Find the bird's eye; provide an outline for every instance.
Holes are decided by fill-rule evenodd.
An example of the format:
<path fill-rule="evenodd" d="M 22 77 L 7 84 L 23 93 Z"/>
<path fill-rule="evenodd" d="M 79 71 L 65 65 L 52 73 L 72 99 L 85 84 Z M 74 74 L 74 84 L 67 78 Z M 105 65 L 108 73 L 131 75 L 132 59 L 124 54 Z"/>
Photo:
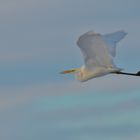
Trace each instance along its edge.
<path fill-rule="evenodd" d="M 83 75 L 82 72 L 78 72 L 77 76 L 78 75 L 80 77 L 84 76 Z"/>

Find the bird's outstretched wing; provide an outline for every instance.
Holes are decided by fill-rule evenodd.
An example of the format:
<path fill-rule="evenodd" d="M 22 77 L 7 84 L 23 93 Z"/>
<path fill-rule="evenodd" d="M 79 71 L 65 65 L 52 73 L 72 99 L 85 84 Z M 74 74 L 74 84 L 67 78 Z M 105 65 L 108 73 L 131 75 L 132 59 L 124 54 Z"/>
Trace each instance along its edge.
<path fill-rule="evenodd" d="M 88 32 L 79 37 L 78 42 L 77 40 L 77 45 L 79 46 L 84 57 L 85 64 L 87 68 L 92 69 L 98 67 L 114 67 L 114 65 L 112 59 L 112 55 L 111 57 L 108 47 L 107 49 L 107 45 L 104 38 L 99 34 L 92 31 L 91 31 L 89 32 Z"/>
<path fill-rule="evenodd" d="M 116 53 L 116 43 L 117 43 L 127 35 L 127 33 L 125 31 L 121 30 L 113 33 L 112 33 L 104 35 L 103 36 L 104 39 L 107 44 L 110 54 L 114 57 L 115 57 Z"/>

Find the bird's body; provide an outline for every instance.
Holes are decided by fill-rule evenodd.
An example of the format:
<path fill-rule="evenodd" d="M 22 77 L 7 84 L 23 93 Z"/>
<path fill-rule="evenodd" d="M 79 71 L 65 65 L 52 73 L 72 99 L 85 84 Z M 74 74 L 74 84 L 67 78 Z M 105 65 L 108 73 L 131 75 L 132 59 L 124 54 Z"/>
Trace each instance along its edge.
<path fill-rule="evenodd" d="M 93 69 L 95 70 L 90 70 L 85 67 L 86 66 L 81 66 L 83 67 L 79 68 L 79 70 L 77 70 L 74 74 L 77 80 L 83 82 L 84 82 L 90 79 L 106 75 L 106 74 L 118 72 L 122 69 L 110 67 L 105 67 L 101 66 L 103 67 L 97 67 Z"/>
<path fill-rule="evenodd" d="M 98 33 L 96 33 L 92 31 L 86 33 L 80 36 L 77 42 L 77 44 L 79 47 L 83 55 L 84 59 L 84 64 L 81 68 L 77 68 L 69 70 L 64 71 L 61 73 L 65 74 L 68 73 L 73 73 L 78 81 L 86 81 L 90 79 L 112 73 L 122 74 L 120 72 L 122 69 L 116 67 L 113 61 L 113 57 L 115 57 L 116 53 L 116 45 L 120 40 L 124 38 L 127 33 L 121 30 L 110 34 L 102 35 Z"/>

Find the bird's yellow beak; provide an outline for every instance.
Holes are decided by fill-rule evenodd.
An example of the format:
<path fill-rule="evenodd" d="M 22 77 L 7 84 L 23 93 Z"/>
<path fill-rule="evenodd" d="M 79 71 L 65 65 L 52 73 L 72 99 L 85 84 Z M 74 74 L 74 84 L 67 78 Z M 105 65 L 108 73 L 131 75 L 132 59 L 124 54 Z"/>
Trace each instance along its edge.
<path fill-rule="evenodd" d="M 77 70 L 76 69 L 73 69 L 69 70 L 65 70 L 59 73 L 64 74 L 68 74 L 73 73 Z"/>

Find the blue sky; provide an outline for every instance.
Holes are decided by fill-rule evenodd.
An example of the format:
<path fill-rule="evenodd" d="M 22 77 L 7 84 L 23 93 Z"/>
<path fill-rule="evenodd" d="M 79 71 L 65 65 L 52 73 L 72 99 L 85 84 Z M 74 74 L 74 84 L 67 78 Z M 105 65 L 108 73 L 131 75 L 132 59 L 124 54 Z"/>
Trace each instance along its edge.
<path fill-rule="evenodd" d="M 0 139 L 5 140 L 36 140 L 41 139 L 54 140 L 58 139 L 65 140 L 89 140 L 93 139 L 104 140 L 138 140 L 140 137 L 140 123 L 139 119 L 140 115 L 140 89 L 139 85 L 140 81 L 139 77 L 118 76 L 110 75 L 94 79 L 84 83 L 80 83 L 74 80 L 73 76 L 63 76 L 58 73 L 62 70 L 81 66 L 83 62 L 79 48 L 76 45 L 77 38 L 83 33 L 92 30 L 103 34 L 112 32 L 123 29 L 129 34 L 118 44 L 117 55 L 115 59 L 116 65 L 129 72 L 137 72 L 140 68 L 139 59 L 140 45 L 139 41 L 140 31 L 139 27 L 140 23 L 139 10 L 140 1 L 136 0 L 121 1 L 107 0 L 103 1 L 99 0 L 73 0 L 69 1 L 59 0 L 26 0 L 22 1 L 14 0 L 6 0 L 0 2 L 0 87 Z"/>

